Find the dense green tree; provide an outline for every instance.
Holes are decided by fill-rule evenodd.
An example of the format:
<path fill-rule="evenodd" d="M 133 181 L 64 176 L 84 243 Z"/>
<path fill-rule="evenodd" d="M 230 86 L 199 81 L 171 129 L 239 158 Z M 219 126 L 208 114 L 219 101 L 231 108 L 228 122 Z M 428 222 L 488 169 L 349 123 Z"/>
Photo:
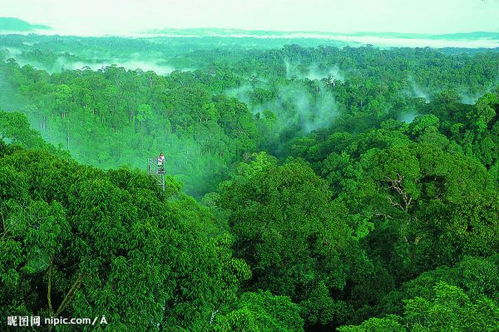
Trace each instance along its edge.
<path fill-rule="evenodd" d="M 352 236 L 352 231 L 345 222 L 346 212 L 344 206 L 331 202 L 331 194 L 325 182 L 315 175 L 305 163 L 294 161 L 280 166 L 271 158 L 259 153 L 249 164 L 241 164 L 234 179 L 224 184 L 218 204 L 222 208 L 230 212 L 229 225 L 236 238 L 234 245 L 235 254 L 248 262 L 254 275 L 248 285 L 250 289 L 268 289 L 277 294 L 290 296 L 294 301 L 298 301 L 305 310 L 308 323 L 318 323 L 329 324 L 346 310 L 332 299 L 331 294 L 344 288 L 350 271 L 350 264 L 345 257 L 347 250 L 352 250 L 356 243 Z"/>
<path fill-rule="evenodd" d="M 62 151 L 58 151 L 52 146 L 46 143 L 37 131 L 32 129 L 25 115 L 14 111 L 13 113 L 0 111 L 0 140 L 10 141 L 12 143 L 20 145 L 24 147 L 35 149 L 41 149 L 62 154 Z"/>
<path fill-rule="evenodd" d="M 418 297 L 430 300 L 432 296 L 432 290 L 440 281 L 461 288 L 473 301 L 483 296 L 494 298 L 499 290 L 498 256 L 497 254 L 487 258 L 467 257 L 453 267 L 441 266 L 433 270 L 422 273 L 414 279 L 404 283 L 398 288 L 385 295 L 379 302 L 379 312 L 386 314 L 403 314 L 403 302 L 417 296 Z"/>
<path fill-rule="evenodd" d="M 428 300 L 420 297 L 416 297 L 406 301 L 404 314 L 402 317 L 391 315 L 384 318 L 372 318 L 364 322 L 358 326 L 350 326 L 340 327 L 338 330 L 342 332 L 373 331 L 440 331 L 445 330 L 468 331 L 495 331 L 497 328 L 497 321 L 499 318 L 499 309 L 495 301 L 486 297 L 473 301 L 458 287 L 441 282 L 437 284 L 434 288 L 432 299 Z"/>
<path fill-rule="evenodd" d="M 222 332 L 243 331 L 303 331 L 303 321 L 300 315 L 299 307 L 295 304 L 291 302 L 289 298 L 282 296 L 274 296 L 268 292 L 248 293 L 243 293 L 232 310 L 226 314 L 216 316 L 213 330 Z"/>
<path fill-rule="evenodd" d="M 120 330 L 132 328 L 139 331 L 182 329 L 197 330 L 209 330 L 211 314 L 236 301 L 239 282 L 249 277 L 248 267 L 243 261 L 232 258 L 230 249 L 231 239 L 226 235 L 208 236 L 205 223 L 211 223 L 209 215 L 193 201 L 178 192 L 179 186 L 169 180 L 169 190 L 163 194 L 149 177 L 123 170 L 107 173 L 56 158 L 44 152 L 17 150 L 4 152 L 0 162 L 1 187 L 0 216 L 2 221 L 0 298 L 2 315 L 24 315 L 90 317 L 105 314 L 111 328 Z"/>

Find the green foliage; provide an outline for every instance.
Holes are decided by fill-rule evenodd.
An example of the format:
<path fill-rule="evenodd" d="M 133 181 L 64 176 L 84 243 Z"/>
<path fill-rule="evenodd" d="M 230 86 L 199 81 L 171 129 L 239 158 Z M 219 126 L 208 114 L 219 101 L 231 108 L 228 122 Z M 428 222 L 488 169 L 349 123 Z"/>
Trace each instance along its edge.
<path fill-rule="evenodd" d="M 412 330 L 423 331 L 429 331 L 447 329 L 451 330 L 474 331 L 478 330 L 483 331 L 494 331 L 497 327 L 497 321 L 499 318 L 499 309 L 493 300 L 484 297 L 473 303 L 468 297 L 460 288 L 443 283 L 438 283 L 434 289 L 435 294 L 433 300 L 429 301 L 421 298 L 415 298 L 406 302 L 405 307 L 405 320 L 412 326 Z"/>
<path fill-rule="evenodd" d="M 423 273 L 416 278 L 406 282 L 397 289 L 390 292 L 380 301 L 380 311 L 385 314 L 395 313 L 400 315 L 403 311 L 403 302 L 415 297 L 423 298 L 428 300 L 431 299 L 433 287 L 442 282 L 461 288 L 472 299 L 478 299 L 483 296 L 494 298 L 499 291 L 499 275 L 498 268 L 499 264 L 497 254 L 486 259 L 474 257 L 466 257 L 460 262 L 453 267 L 441 266 L 434 270 L 428 271 Z"/>
<path fill-rule="evenodd" d="M 445 103 L 455 103 L 450 95 L 436 102 L 424 105 L 429 114 L 416 117 L 410 125 L 385 121 L 380 126 L 358 134 L 343 132 L 334 127 L 327 131 L 313 134 L 293 141 L 288 153 L 304 158 L 310 162 L 313 169 L 327 181 L 337 204 L 343 204 L 349 212 L 345 220 L 354 231 L 354 236 L 361 241 L 363 251 L 355 253 L 357 259 L 367 255 L 364 265 L 351 267 L 355 272 L 350 284 L 335 300 L 345 300 L 351 307 L 350 313 L 334 321 L 345 323 L 349 320 L 358 323 L 382 312 L 386 314 L 394 313 L 401 314 L 401 294 L 394 290 L 402 283 L 438 266 L 456 264 L 468 255 L 482 257 L 497 253 L 497 218 L 499 208 L 497 198 L 497 174 L 494 168 L 489 168 L 471 142 L 468 149 L 461 144 L 461 137 L 472 137 L 481 130 L 464 121 L 461 129 L 449 130 L 458 118 L 467 119 L 464 115 L 443 111 L 437 114 L 449 117 L 443 122 L 431 111 L 451 107 Z M 497 283 L 493 266 L 483 267 L 475 272 L 466 272 L 492 284 Z M 457 280 L 465 280 L 463 273 L 456 277 L 449 270 L 442 270 L 442 274 L 449 276 L 440 280 L 469 289 Z M 324 319 L 314 312 L 313 306 L 307 301 L 310 322 L 318 322 L 323 325 Z M 469 295 L 483 294 L 493 298 L 494 293 L 485 287 L 469 286 L 477 289 Z M 459 107 L 468 111 L 473 110 L 486 100 L 496 100 L 487 95 L 473 107 Z M 420 291 L 429 290 L 430 281 L 421 279 Z M 488 130 L 483 131 L 488 135 L 496 125 L 495 119 L 489 119 Z M 402 298 L 411 299 L 410 295 L 404 293 L 401 287 Z M 382 324 L 379 319 L 374 319 L 369 324 Z M 332 307 L 336 302 L 330 300 L 325 307 Z M 491 143 L 490 156 L 495 148 Z"/>
<path fill-rule="evenodd" d="M 195 202 L 176 192 L 161 192 L 151 179 L 143 175 L 123 170 L 106 173 L 54 157 L 46 153 L 17 150 L 0 158 L 0 216 L 2 221 L 0 269 L 1 273 L 0 301 L 1 315 L 28 314 L 32 315 L 86 317 L 105 314 L 112 329 L 132 328 L 138 331 L 169 329 L 205 330 L 210 327 L 210 313 L 236 301 L 240 281 L 249 278 L 250 273 L 244 261 L 233 258 L 230 250 L 231 240 L 228 235 L 210 236 L 205 232 L 205 223 L 212 222 Z"/>
<path fill-rule="evenodd" d="M 400 323 L 401 319 L 399 316 L 391 315 L 383 318 L 372 318 L 364 322 L 358 326 L 343 326 L 336 329 L 340 332 L 404 332 L 408 330 Z"/>
<path fill-rule="evenodd" d="M 216 316 L 214 330 L 222 332 L 243 331 L 303 331 L 303 321 L 299 314 L 299 307 L 295 304 L 291 302 L 289 298 L 282 296 L 273 296 L 269 291 L 254 293 L 249 292 L 242 294 L 236 305 L 226 314 Z"/>
<path fill-rule="evenodd" d="M 98 72 L 89 70 L 66 72 L 50 76 L 29 66 L 20 67 L 14 62 L 0 63 L 0 78 L 4 74 L 10 80 L 8 84 L 15 87 L 13 95 L 18 95 L 24 105 L 20 107 L 46 139 L 64 147 L 80 162 L 104 168 L 124 166 L 144 169 L 147 158 L 151 158 L 163 151 L 167 158 L 166 170 L 168 174 L 176 175 L 186 185 L 185 189 L 190 193 L 199 196 L 214 188 L 227 174 L 227 166 L 241 159 L 244 153 L 255 150 L 258 144 L 256 122 L 245 105 L 236 100 L 212 93 L 210 84 L 213 79 L 205 83 L 206 76 L 202 72 L 178 74 L 167 77 L 162 77 L 150 72 L 130 71 L 112 65 Z M 0 130 L 5 132 L 4 136 L 18 141 L 36 135 L 32 133 L 16 132 L 15 128 L 25 131 L 31 130 L 29 126 L 19 123 L 26 120 L 16 119 L 9 113 L 4 118 Z M 26 146 L 33 147 L 34 142 L 26 142 Z M 7 103 L 10 110 L 14 103 Z"/>
<path fill-rule="evenodd" d="M 145 160 L 163 151 L 167 156 L 167 172 L 178 177 L 185 185 L 186 190 L 197 197 L 214 190 L 219 182 L 227 178 L 234 165 L 243 160 L 246 153 L 262 149 L 280 156 L 286 153 L 288 141 L 314 130 L 333 126 L 339 131 L 354 133 L 366 131 L 389 119 L 401 119 L 406 114 L 435 114 L 446 124 L 455 121 L 454 114 L 459 113 L 459 123 L 464 124 L 471 121 L 482 127 L 493 118 L 494 107 L 482 107 L 472 119 L 469 105 L 461 106 L 458 101 L 483 93 L 496 83 L 498 61 L 493 51 L 474 54 L 450 54 L 428 49 L 403 49 L 381 50 L 370 47 L 340 49 L 328 46 L 309 48 L 292 45 L 273 50 L 246 48 L 241 39 L 225 48 L 213 48 L 212 41 L 183 38 L 176 40 L 159 40 L 110 38 L 90 38 L 0 35 L 1 44 L 9 47 L 3 56 L 7 59 L 14 57 L 18 62 L 32 64 L 21 67 L 13 60 L 0 63 L 0 94 L 0 106 L 10 111 L 22 110 L 47 141 L 67 148 L 79 162 L 103 168 L 127 167 L 144 168 Z M 459 132 L 488 167 L 495 164 L 496 135 L 484 133 L 479 137 Z M 161 77 L 151 71 L 134 70 L 137 62 L 159 68 L 181 69 Z M 431 110 L 417 97 L 419 89 L 426 91 L 426 100 L 436 100 Z M 10 54 L 10 48 L 22 52 Z M 240 101 L 225 96 L 236 96 Z"/>
<path fill-rule="evenodd" d="M 497 321 L 498 175 L 498 87 L 499 63 L 496 50 L 377 49 L 373 47 L 283 46 L 281 41 L 261 40 L 256 47 L 247 41 L 215 38 L 138 39 L 0 35 L 0 65 L 0 106 L 9 112 L 0 112 L 0 138 L 0 160 L 0 314 L 89 317 L 105 314 L 113 331 L 299 331 L 304 330 L 377 331 L 494 330 Z M 152 178 L 133 168 L 144 169 L 146 160 L 161 152 L 166 153 L 166 191 L 161 191 Z M 166 75 L 129 67 L 137 58 L 158 68 L 169 67 Z M 81 166 L 60 149 L 65 148 L 78 162 L 99 167 Z"/>
<path fill-rule="evenodd" d="M 54 147 L 46 143 L 37 131 L 32 129 L 25 115 L 14 111 L 13 113 L 0 111 L 0 140 L 10 141 L 12 143 L 20 145 L 27 148 L 47 150 L 61 155 L 65 154 L 61 151 L 59 151 Z"/>
<path fill-rule="evenodd" d="M 405 302 L 405 311 L 402 317 L 391 315 L 384 318 L 372 318 L 364 322 L 358 326 L 351 326 L 341 327 L 338 331 L 407 331 L 454 331 L 495 331 L 497 328 L 497 321 L 499 318 L 499 309 L 496 302 L 486 297 L 482 297 L 476 301 L 472 301 L 464 291 L 458 287 L 449 285 L 444 282 L 439 282 L 434 288 L 432 292 L 432 298 L 428 300 L 420 297 L 416 297 Z"/>
<path fill-rule="evenodd" d="M 355 242 L 351 236 L 351 231 L 345 223 L 345 210 L 343 206 L 331 203 L 331 193 L 327 188 L 327 184 L 317 176 L 313 172 L 305 163 L 295 161 L 279 166 L 270 158 L 258 154 L 250 163 L 241 165 L 235 179 L 223 185 L 219 202 L 220 207 L 230 212 L 229 224 L 236 238 L 234 246 L 236 255 L 247 260 L 253 271 L 253 277 L 248 285 L 250 289 L 268 289 L 277 294 L 290 296 L 294 300 L 299 302 L 305 310 L 308 322 L 327 324 L 347 309 L 332 300 L 331 295 L 332 290 L 341 290 L 345 285 L 349 268 L 344 256 L 348 247 L 355 246 Z"/>
<path fill-rule="evenodd" d="M 434 288 L 432 292 L 432 298 L 428 300 L 420 297 L 416 297 L 405 302 L 405 311 L 402 317 L 391 315 L 384 318 L 372 318 L 364 322 L 358 326 L 346 326 L 338 329 L 342 332 L 367 331 L 441 331 L 445 330 L 454 331 L 495 331 L 497 328 L 497 321 L 499 318 L 499 308 L 494 300 L 484 297 L 473 302 L 463 290 L 458 287 L 446 284 L 445 282 L 440 282 Z"/>

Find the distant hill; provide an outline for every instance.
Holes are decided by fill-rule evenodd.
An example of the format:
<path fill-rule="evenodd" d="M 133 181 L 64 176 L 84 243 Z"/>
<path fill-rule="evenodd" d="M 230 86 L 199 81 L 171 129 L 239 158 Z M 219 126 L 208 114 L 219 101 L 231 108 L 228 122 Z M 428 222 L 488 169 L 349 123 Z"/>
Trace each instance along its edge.
<path fill-rule="evenodd" d="M 306 41 L 315 40 L 334 44 L 339 47 L 347 45 L 352 46 L 370 45 L 380 47 L 419 47 L 442 48 L 466 48 L 470 49 L 491 48 L 499 48 L 499 32 L 474 32 L 439 34 L 407 33 L 391 32 L 362 32 L 348 33 L 313 31 L 281 31 L 203 28 L 179 29 L 168 28 L 164 29 L 156 29 L 144 31 L 142 35 L 152 37 L 177 37 L 190 38 L 194 37 L 209 38 L 217 38 L 253 40 L 279 40 L 288 43 L 296 43 L 300 44 Z"/>
<path fill-rule="evenodd" d="M 497 32 L 489 32 L 482 31 L 478 32 L 460 33 L 459 33 L 440 35 L 441 36 L 445 38 L 452 39 L 499 39 L 499 33 Z"/>
<path fill-rule="evenodd" d="M 408 33 L 386 32 L 365 32 L 353 33 L 349 35 L 356 36 L 373 36 L 387 38 L 400 38 L 413 39 L 417 38 L 424 39 L 444 39 L 449 40 L 458 39 L 462 40 L 464 39 L 468 40 L 481 39 L 499 39 L 499 32 L 489 32 L 480 31 L 476 32 L 459 33 L 445 34 L 428 34 Z"/>
<path fill-rule="evenodd" d="M 152 29 L 145 32 L 150 33 L 164 35 L 189 36 L 217 36 L 219 37 L 228 36 L 226 37 L 235 36 L 271 37 L 275 38 L 284 37 L 291 35 L 323 37 L 343 36 L 364 37 L 396 38 L 405 39 L 418 39 L 463 40 L 488 39 L 495 40 L 499 39 L 499 32 L 473 32 L 463 33 L 441 34 L 402 33 L 394 32 L 369 32 L 341 33 L 317 31 L 277 31 L 255 30 L 231 29 L 209 28 L 201 28 L 181 29 L 168 28 L 164 29 Z"/>
<path fill-rule="evenodd" d="M 12 31 L 21 32 L 40 30 L 50 30 L 51 27 L 43 25 L 39 25 L 31 24 L 23 20 L 15 18 L 7 17 L 0 17 L 0 31 Z"/>

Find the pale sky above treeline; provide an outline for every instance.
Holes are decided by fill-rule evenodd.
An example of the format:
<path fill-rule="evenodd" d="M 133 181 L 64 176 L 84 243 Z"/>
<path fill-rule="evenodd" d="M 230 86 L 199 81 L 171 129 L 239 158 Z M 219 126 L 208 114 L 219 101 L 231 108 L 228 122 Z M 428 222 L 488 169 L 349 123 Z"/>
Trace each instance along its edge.
<path fill-rule="evenodd" d="M 172 28 L 193 28 L 206 27 L 269 30 L 294 31 L 357 32 L 386 32 L 447 33 L 481 31 L 499 31 L 499 0 L 326 0 L 84 0 L 0 0 L 0 16 L 20 18 L 31 23 L 48 25 L 63 33 L 100 34 L 123 34 L 143 31 L 149 29 Z"/>

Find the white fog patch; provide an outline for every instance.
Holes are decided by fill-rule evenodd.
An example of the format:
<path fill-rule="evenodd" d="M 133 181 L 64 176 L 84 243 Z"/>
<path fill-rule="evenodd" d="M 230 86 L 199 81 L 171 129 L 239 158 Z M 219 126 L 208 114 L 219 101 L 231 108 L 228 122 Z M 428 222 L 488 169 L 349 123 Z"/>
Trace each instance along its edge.
<path fill-rule="evenodd" d="M 283 123 L 283 127 L 299 126 L 305 134 L 317 129 L 326 127 L 330 125 L 337 114 L 337 106 L 334 98 L 332 94 L 324 88 L 322 84 L 319 84 L 319 89 L 316 93 L 310 94 L 302 85 L 292 85 L 279 88 L 278 96 L 276 101 L 266 105 L 261 105 L 266 109 L 276 114 Z"/>
<path fill-rule="evenodd" d="M 322 82 L 316 82 L 316 87 L 313 92 L 300 82 L 289 82 L 289 83 L 279 87 L 273 100 L 263 103 L 253 103 L 251 97 L 254 90 L 252 86 L 246 85 L 236 88 L 227 90 L 225 94 L 238 99 L 248 105 L 250 111 L 254 114 L 261 114 L 268 110 L 275 115 L 279 124 L 277 129 L 281 131 L 290 128 L 295 127 L 303 133 L 308 133 L 317 129 L 326 127 L 331 124 L 338 113 L 338 108 L 334 97 Z"/>
<path fill-rule="evenodd" d="M 278 130 L 282 131 L 290 128 L 294 128 L 303 134 L 331 125 L 338 113 L 338 107 L 329 86 L 334 86 L 336 82 L 344 82 L 345 79 L 338 66 L 320 66 L 314 63 L 309 65 L 290 61 L 285 59 L 284 64 L 287 83 L 279 84 L 279 88 L 274 88 L 272 83 L 261 79 L 254 75 L 250 80 L 252 84 L 248 83 L 225 91 L 225 95 L 236 98 L 245 103 L 253 114 L 264 114 L 268 111 L 274 114 L 278 122 Z M 256 87 L 271 91 L 272 100 L 258 103 L 259 97 L 254 95 Z"/>
<path fill-rule="evenodd" d="M 461 94 L 460 95 L 461 101 L 463 104 L 474 105 L 483 94 L 473 94 L 463 93 Z"/>
<path fill-rule="evenodd" d="M 290 80 L 291 79 L 301 74 L 298 70 L 296 65 L 290 64 L 292 63 L 287 60 L 284 60 L 285 67 L 286 73 L 286 79 Z"/>
<path fill-rule="evenodd" d="M 225 92 L 225 94 L 231 97 L 237 98 L 239 100 L 249 105 L 251 100 L 251 96 L 250 95 L 253 90 L 253 88 L 249 85 L 244 85 L 242 86 L 237 88 L 229 89 Z"/>
<path fill-rule="evenodd" d="M 16 88 L 12 86 L 8 79 L 5 75 L 4 72 L 0 71 L 0 111 L 18 111 L 22 109 L 26 106 L 26 100 L 21 96 L 19 92 Z"/>
<path fill-rule="evenodd" d="M 406 94 L 413 97 L 420 98 L 424 99 L 427 104 L 431 101 L 430 98 L 430 94 L 423 88 L 418 85 L 413 78 L 414 77 L 409 76 L 408 81 L 410 85 L 410 91 L 406 91 Z"/>
<path fill-rule="evenodd" d="M 244 38 L 267 39 L 315 39 L 331 41 L 340 41 L 345 42 L 352 46 L 373 45 L 381 47 L 420 47 L 443 48 L 447 47 L 466 48 L 495 48 L 499 47 L 499 40 L 483 38 L 477 39 L 447 39 L 443 37 L 431 39 L 421 38 L 411 38 L 361 35 L 363 36 L 335 34 L 306 32 L 297 32 L 274 34 L 269 34 L 241 33 L 223 33 L 211 32 L 200 34 L 194 34 L 169 32 L 171 33 L 156 33 L 142 34 L 142 36 L 151 37 L 190 38 L 215 37 L 222 38 Z"/>
<path fill-rule="evenodd" d="M 406 123 L 410 123 L 419 115 L 415 112 L 406 112 L 401 114 L 400 113 L 398 120 Z"/>
<path fill-rule="evenodd" d="M 286 78 L 289 80 L 294 79 L 298 79 L 319 80 L 326 79 L 330 80 L 333 84 L 336 82 L 344 82 L 345 80 L 344 76 L 341 72 L 337 64 L 333 66 L 328 67 L 320 66 L 315 63 L 313 63 L 307 66 L 299 63 L 293 63 L 286 59 L 284 62 L 286 73 Z"/>
<path fill-rule="evenodd" d="M 144 59 L 139 60 L 139 54 L 128 59 L 115 58 L 115 59 L 100 60 L 97 58 L 91 61 L 72 61 L 64 56 L 59 56 L 52 65 L 44 64 L 38 61 L 24 58 L 20 49 L 4 47 L 0 49 L 0 54 L 2 54 L 5 59 L 14 58 L 20 66 L 30 65 L 37 69 L 44 70 L 50 73 L 50 74 L 62 72 L 66 70 L 81 70 L 88 68 L 95 71 L 114 65 L 118 67 L 122 67 L 128 70 L 133 70 L 152 71 L 159 75 L 168 75 L 176 70 L 185 71 L 191 71 L 192 69 L 185 68 L 181 69 L 171 66 L 160 61 Z M 72 55 L 68 53 L 67 55 Z"/>
<path fill-rule="evenodd" d="M 326 78 L 332 80 L 342 82 L 346 81 L 343 75 L 340 71 L 338 65 L 336 65 L 327 69 L 321 69 L 317 64 L 313 64 L 309 66 L 307 75 L 305 76 L 310 80 L 321 80 Z"/>
<path fill-rule="evenodd" d="M 58 71 L 71 70 L 81 70 L 87 67 L 93 70 L 97 70 L 114 65 L 124 68 L 128 70 L 135 70 L 139 69 L 143 71 L 153 71 L 160 75 L 168 75 L 176 69 L 171 66 L 159 64 L 155 62 L 146 61 L 130 60 L 120 60 L 118 59 L 110 61 L 96 62 L 69 62 L 59 59 L 63 61 L 58 61 Z"/>
<path fill-rule="evenodd" d="M 327 91 L 321 83 L 318 96 L 314 100 L 312 105 L 308 109 L 304 115 L 305 117 L 305 121 L 303 124 L 304 131 L 308 133 L 314 130 L 328 126 L 332 123 L 337 114 L 338 106 L 337 108 L 336 102 L 332 94 Z"/>
<path fill-rule="evenodd" d="M 426 102 L 429 102 L 430 100 L 429 95 L 416 85 L 413 85 L 412 87 L 415 98 L 416 97 L 425 99 Z"/>
<path fill-rule="evenodd" d="M 11 57 L 15 57 L 21 54 L 23 52 L 19 49 L 10 47 L 2 47 L 0 50 L 6 57 L 7 58 Z"/>

